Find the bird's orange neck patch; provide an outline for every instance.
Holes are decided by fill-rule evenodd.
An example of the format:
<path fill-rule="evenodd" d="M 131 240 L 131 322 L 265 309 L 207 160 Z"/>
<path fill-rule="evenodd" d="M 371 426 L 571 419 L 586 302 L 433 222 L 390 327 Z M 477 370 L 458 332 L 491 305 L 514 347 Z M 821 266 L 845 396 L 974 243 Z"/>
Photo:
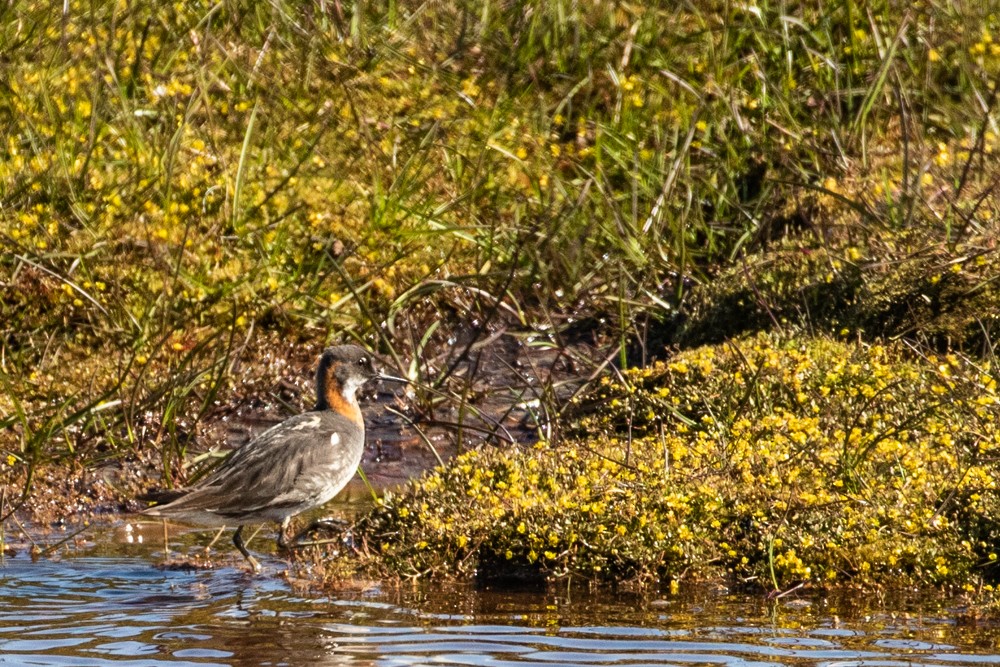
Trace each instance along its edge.
<path fill-rule="evenodd" d="M 350 399 L 344 395 L 341 385 L 331 373 L 326 379 L 324 390 L 324 398 L 327 405 L 327 408 L 342 415 L 358 425 L 363 427 L 364 423 L 362 414 L 357 400 L 352 397 Z"/>

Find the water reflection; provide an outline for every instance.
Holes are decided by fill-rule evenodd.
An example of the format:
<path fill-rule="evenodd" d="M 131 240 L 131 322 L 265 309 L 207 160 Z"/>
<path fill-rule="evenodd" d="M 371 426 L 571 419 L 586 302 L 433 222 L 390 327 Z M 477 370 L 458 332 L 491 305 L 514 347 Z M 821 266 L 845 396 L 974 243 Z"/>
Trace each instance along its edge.
<path fill-rule="evenodd" d="M 477 590 L 471 586 L 371 587 L 346 591 L 333 598 L 296 593 L 279 577 L 255 577 L 229 567 L 203 571 L 156 570 L 147 554 L 121 554 L 106 545 L 102 554 L 31 562 L 26 556 L 5 559 L 0 567 L 0 664 L 35 665 L 378 665 L 382 666 L 439 664 L 509 667 L 584 665 L 814 665 L 823 667 L 1000 664 L 997 629 L 959 625 L 945 603 L 900 601 L 894 613 L 861 609 L 857 598 L 771 601 L 705 590 L 677 598 L 578 590 L 520 591 Z M 281 571 L 281 561 L 271 561 L 271 574 Z"/>

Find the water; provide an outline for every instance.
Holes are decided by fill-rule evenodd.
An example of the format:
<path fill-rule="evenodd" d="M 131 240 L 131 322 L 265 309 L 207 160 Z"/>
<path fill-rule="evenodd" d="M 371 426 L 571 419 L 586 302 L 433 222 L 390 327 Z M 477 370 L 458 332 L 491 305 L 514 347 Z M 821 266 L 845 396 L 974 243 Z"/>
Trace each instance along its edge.
<path fill-rule="evenodd" d="M 564 667 L 570 665 L 739 665 L 813 665 L 821 667 L 1000 664 L 1000 628 L 962 623 L 953 603 L 930 600 L 885 603 L 875 611 L 863 609 L 858 595 L 771 600 L 706 588 L 676 596 L 554 587 L 544 590 L 478 590 L 471 585 L 354 583 L 328 595 L 301 593 L 282 576 L 288 566 L 276 557 L 264 559 L 268 576 L 251 576 L 223 556 L 212 570 L 164 570 L 153 566 L 162 553 L 155 526 L 142 527 L 143 544 L 127 542 L 121 523 L 115 529 L 90 535 L 50 557 L 33 561 L 23 552 L 0 564 L 0 665 L 377 665 L 382 666 L 440 664 L 498 667 Z"/>

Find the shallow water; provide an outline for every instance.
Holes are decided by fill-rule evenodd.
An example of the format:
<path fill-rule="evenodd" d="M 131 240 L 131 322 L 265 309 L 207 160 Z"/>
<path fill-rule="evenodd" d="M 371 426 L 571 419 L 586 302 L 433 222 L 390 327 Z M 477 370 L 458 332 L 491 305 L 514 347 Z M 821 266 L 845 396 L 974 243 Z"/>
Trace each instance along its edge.
<path fill-rule="evenodd" d="M 155 567 L 163 552 L 156 526 L 143 526 L 128 534 L 121 523 L 34 562 L 23 552 L 0 564 L 0 665 L 290 665 L 373 664 L 382 666 L 436 664 L 522 667 L 580 665 L 815 665 L 824 667 L 1000 664 L 1000 629 L 959 623 L 958 610 L 941 601 L 899 601 L 868 612 L 856 597 L 769 600 L 706 589 L 675 596 L 557 588 L 545 590 L 486 590 L 457 585 L 359 586 L 326 596 L 298 593 L 281 576 L 288 566 L 276 557 L 265 558 L 265 576 L 252 576 L 221 555 L 214 570 L 166 570 Z"/>

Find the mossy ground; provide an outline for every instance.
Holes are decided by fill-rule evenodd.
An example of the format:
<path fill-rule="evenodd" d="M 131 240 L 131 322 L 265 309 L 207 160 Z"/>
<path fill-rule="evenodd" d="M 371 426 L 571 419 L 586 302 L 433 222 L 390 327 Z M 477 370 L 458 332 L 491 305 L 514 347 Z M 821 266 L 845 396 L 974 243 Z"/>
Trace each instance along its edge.
<path fill-rule="evenodd" d="M 902 346 L 873 346 L 830 339 L 802 340 L 763 335 L 722 345 L 701 347 L 599 384 L 587 398 L 568 441 L 522 449 L 487 449 L 468 453 L 422 479 L 401 495 L 391 495 L 353 529 L 363 570 L 400 576 L 573 576 L 591 580 L 688 581 L 711 578 L 777 591 L 798 585 L 929 586 L 990 593 L 1000 577 L 1000 498 L 997 493 L 1000 455 L 1000 395 L 992 368 L 962 356 L 921 356 Z"/>
<path fill-rule="evenodd" d="M 554 385 L 536 390 L 538 412 L 561 440 L 535 449 L 470 453 L 404 497 L 390 500 L 358 529 L 382 573 L 464 572 L 481 563 L 519 563 L 530 570 L 604 578 L 671 578 L 713 572 L 765 586 L 898 580 L 962 587 L 993 582 L 992 410 L 995 348 L 1000 274 L 996 151 L 1000 16 L 988 5 L 950 1 L 609 3 L 605 2 L 127 3 L 15 3 L 0 11 L 0 240 L 0 463 L 5 514 L 12 502 L 31 508 L 35 483 L 96 477 L 95 468 L 147 466 L 167 484 L 186 481 L 192 454 L 219 444 L 204 427 L 254 394 L 298 404 L 280 391 L 281 358 L 302 366 L 329 340 L 357 339 L 401 361 L 430 391 L 417 392 L 421 411 L 432 414 L 442 400 L 470 407 L 486 392 L 454 372 L 463 347 L 504 341 L 566 350 L 583 338 L 605 348 L 623 375 L 564 406 Z M 681 350 L 672 365 L 626 371 Z M 461 501 L 477 514 L 448 527 Z M 133 482 L 93 498 L 124 496 Z M 763 331 L 778 335 L 722 341 Z"/>
<path fill-rule="evenodd" d="M 716 342 L 752 331 L 808 329 L 828 335 L 849 336 L 868 341 L 906 339 L 938 351 L 961 350 L 978 357 L 991 357 L 1000 326 L 999 294 L 1000 258 L 996 242 L 1000 227 L 991 223 L 958 242 L 949 242 L 946 228 L 932 228 L 902 232 L 881 232 L 853 239 L 835 234 L 823 239 L 811 234 L 785 239 L 727 269 L 703 287 L 692 292 L 682 321 L 672 323 L 671 340 L 683 347 Z"/>

